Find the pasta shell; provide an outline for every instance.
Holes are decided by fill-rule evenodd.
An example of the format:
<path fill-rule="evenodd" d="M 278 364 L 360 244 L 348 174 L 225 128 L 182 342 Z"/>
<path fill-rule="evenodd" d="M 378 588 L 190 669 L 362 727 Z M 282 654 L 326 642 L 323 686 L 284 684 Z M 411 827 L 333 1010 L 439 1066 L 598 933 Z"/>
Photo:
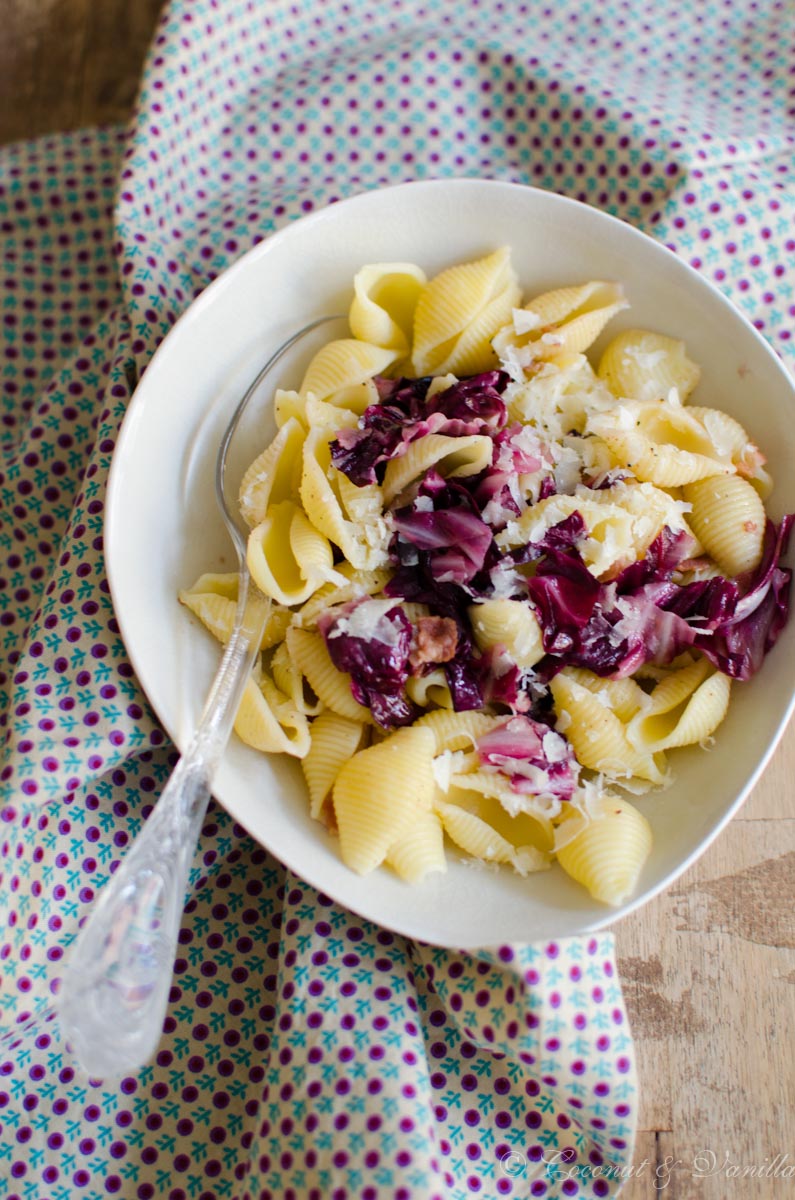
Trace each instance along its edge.
<path fill-rule="evenodd" d="M 551 850 L 554 838 L 554 828 L 551 820 L 539 812 L 520 811 L 514 814 L 509 813 L 498 798 L 468 789 L 462 785 L 449 788 L 444 802 L 456 805 L 477 816 L 511 844 L 517 850 L 521 847 L 532 846 L 547 855 Z"/>
<path fill-rule="evenodd" d="M 452 372 L 461 377 L 474 375 L 497 367 L 500 363 L 492 345 L 494 334 L 508 319 L 518 296 L 516 288 L 508 287 L 494 298 L 475 318 L 460 335 L 447 355 L 434 370 L 441 374 Z"/>
<path fill-rule="evenodd" d="M 197 616 L 218 641 L 225 645 L 229 640 L 234 626 L 238 599 L 239 576 L 236 572 L 227 574 L 204 573 L 189 589 L 180 590 L 178 599 Z M 273 605 L 263 631 L 260 647 L 263 651 L 283 640 L 291 618 L 289 611 L 278 605 Z"/>
<path fill-rule="evenodd" d="M 291 657 L 305 677 L 316 696 L 327 708 L 355 722 L 369 724 L 373 723 L 370 711 L 355 700 L 351 692 L 351 679 L 349 675 L 338 671 L 328 653 L 322 635 L 292 626 L 287 630 L 286 641 Z"/>
<path fill-rule="evenodd" d="M 356 569 L 371 570 L 381 567 L 388 561 L 389 532 L 381 515 L 355 522 L 344 517 L 339 496 L 332 485 L 332 480 L 338 481 L 343 477 L 332 467 L 328 430 L 320 428 L 311 430 L 304 443 L 300 495 L 306 513 L 313 526 L 338 546 L 349 563 Z"/>
<path fill-rule="evenodd" d="M 309 427 L 306 415 L 306 399 L 297 392 L 277 389 L 274 395 L 274 414 L 276 425 L 280 428 L 291 419 L 296 420 L 305 430 Z"/>
<path fill-rule="evenodd" d="M 730 678 L 718 672 L 713 672 L 705 679 L 709 665 L 703 660 L 699 660 L 694 665 L 676 673 L 658 684 L 651 696 L 651 705 L 646 713 L 638 715 L 630 724 L 627 732 L 629 740 L 640 750 L 653 753 L 690 744 L 701 743 L 711 736 L 724 718 L 728 709 L 731 685 Z"/>
<path fill-rule="evenodd" d="M 647 695 L 634 679 L 629 677 L 613 680 L 600 677 L 585 669 L 577 668 L 567 668 L 567 675 L 569 679 L 601 697 L 601 702 L 612 711 L 621 722 L 625 724 L 647 705 Z"/>
<path fill-rule="evenodd" d="M 375 483 L 358 486 L 351 482 L 344 473 L 338 472 L 336 478 L 337 488 L 342 505 L 349 519 L 354 522 L 361 522 L 377 520 L 381 517 L 384 507 L 382 487 Z"/>
<path fill-rule="evenodd" d="M 425 274 L 418 266 L 410 263 L 384 263 L 364 266 L 354 277 L 354 296 L 349 315 L 350 328 L 356 338 L 369 343 L 397 351 L 403 356 L 409 353 L 414 314 L 420 294 L 427 281 Z"/>
<path fill-rule="evenodd" d="M 440 710 L 423 715 L 413 726 L 428 729 L 433 733 L 435 741 L 434 751 L 437 756 L 447 750 L 459 750 L 472 746 L 478 738 L 506 720 L 505 716 L 490 716 L 484 713 L 473 711 L 456 712 Z"/>
<path fill-rule="evenodd" d="M 445 831 L 453 842 L 470 855 L 485 862 L 509 863 L 522 875 L 535 871 L 548 868 L 549 856 L 531 844 L 515 846 L 478 815 L 454 804 L 438 803 L 436 809 L 441 818 Z"/>
<path fill-rule="evenodd" d="M 582 517 L 586 532 L 578 547 L 585 563 L 591 573 L 600 578 L 609 575 L 635 559 L 645 548 L 638 544 L 635 537 L 636 522 L 632 513 L 620 505 L 607 502 L 599 493 L 584 488 L 588 495 L 553 495 L 528 508 L 518 521 L 510 522 L 496 538 L 497 544 L 502 548 L 540 541 L 549 529 L 576 512 Z"/>
<path fill-rule="evenodd" d="M 461 849 L 475 857 L 487 862 L 510 863 L 514 857 L 516 848 L 483 820 L 474 814 L 456 805 L 437 803 L 436 810 L 440 816 L 446 833 Z"/>
<path fill-rule="evenodd" d="M 383 484 L 383 502 L 387 505 L 411 483 L 420 478 L 432 467 L 447 477 L 475 475 L 491 463 L 493 445 L 490 437 L 483 435 L 473 435 L 453 437 L 437 434 L 429 434 L 410 443 L 405 453 L 387 463 Z"/>
<path fill-rule="evenodd" d="M 415 313 L 413 335 L 413 360 L 416 373 L 422 375 L 457 370 L 452 364 L 455 360 L 457 345 L 471 327 L 473 331 L 468 340 L 462 344 L 462 356 L 466 357 L 472 373 L 487 369 L 494 359 L 490 342 L 505 317 L 500 316 L 507 303 L 507 312 L 518 302 L 520 294 L 515 274 L 510 264 L 510 250 L 503 248 L 481 259 L 449 268 L 433 278 L 420 296 Z M 478 350 L 482 351 L 484 366 L 478 360 Z"/>
<path fill-rule="evenodd" d="M 270 661 L 270 670 L 276 687 L 291 700 L 297 710 L 308 716 L 316 716 L 323 710 L 322 702 L 316 699 L 312 702 L 307 698 L 303 675 L 291 658 L 286 643 L 282 642 L 277 648 Z"/>
<path fill-rule="evenodd" d="M 305 430 L 295 418 L 290 417 L 282 426 L 272 443 L 257 457 L 244 474 L 239 491 L 239 504 L 241 515 L 251 529 L 265 519 L 269 503 L 278 503 L 295 497 L 300 477 L 301 463 L 301 449 L 305 436 Z"/>
<path fill-rule="evenodd" d="M 598 373 L 616 397 L 646 401 L 665 400 L 672 388 L 676 388 L 681 400 L 685 400 L 700 381 L 700 369 L 687 355 L 684 342 L 650 331 L 633 329 L 621 333 L 609 343 L 599 362 Z"/>
<path fill-rule="evenodd" d="M 558 289 L 539 295 L 522 309 L 514 311 L 512 324 L 505 326 L 494 339 L 495 350 L 502 355 L 518 352 L 520 362 L 525 366 L 536 360 L 553 360 L 561 358 L 568 362 L 589 347 L 612 317 L 627 306 L 621 287 L 617 284 L 594 281 L 581 285 Z"/>
<path fill-rule="evenodd" d="M 630 401 L 616 407 L 615 412 L 598 414 L 589 421 L 588 431 L 601 437 L 609 447 L 616 464 L 630 469 L 638 480 L 652 483 L 659 487 L 672 488 L 715 475 L 734 473 L 735 469 L 729 459 L 716 457 L 715 448 L 700 423 L 683 408 L 668 403 Z"/>
<path fill-rule="evenodd" d="M 582 765 L 616 780 L 633 777 L 657 784 L 664 782 L 663 763 L 661 758 L 638 752 L 628 739 L 625 726 L 618 716 L 603 704 L 598 696 L 576 682 L 565 670 L 550 681 L 550 689 L 554 699 L 559 728 L 563 728 L 560 721 L 564 712 L 571 720 L 565 727 L 565 736 L 571 744 L 578 760 Z"/>
<path fill-rule="evenodd" d="M 304 376 L 300 391 L 303 396 L 312 393 L 320 402 L 343 389 L 360 384 L 385 371 L 399 356 L 397 351 L 351 339 L 342 339 L 329 343 L 320 349 L 311 361 Z"/>
<path fill-rule="evenodd" d="M 584 886 L 595 899 L 612 906 L 620 905 L 631 896 L 636 887 L 642 869 L 650 853 L 652 842 L 651 828 L 645 817 L 625 800 L 604 794 L 601 801 L 591 806 L 591 819 L 577 835 L 557 852 L 557 859 L 567 874 Z"/>
<path fill-rule="evenodd" d="M 267 517 L 250 532 L 247 548 L 247 562 L 253 578 L 262 592 L 286 606 L 304 603 L 333 573 L 333 556 L 329 542 L 309 521 L 303 511 L 290 500 L 269 506 Z"/>
<path fill-rule="evenodd" d="M 391 571 L 384 569 L 368 571 L 358 570 L 346 562 L 337 566 L 337 574 L 348 582 L 330 582 L 324 585 L 301 607 L 297 620 L 303 627 L 312 626 L 326 609 L 334 605 L 345 603 L 352 599 L 375 594 L 382 591 L 391 576 Z"/>
<path fill-rule="evenodd" d="M 406 683 L 406 692 L 409 699 L 421 707 L 427 708 L 431 705 L 438 705 L 442 710 L 453 709 L 453 701 L 443 668 L 439 668 L 423 676 L 410 677 Z"/>
<path fill-rule="evenodd" d="M 419 811 L 431 809 L 435 785 L 432 767 L 433 737 L 429 731 L 411 727 L 392 734 L 380 743 L 358 753 L 341 768 L 333 788 L 333 799 L 343 861 L 359 874 L 367 874 L 382 862 L 391 848 L 408 834 L 417 820 Z"/>
<path fill-rule="evenodd" d="M 343 765 L 352 758 L 359 748 L 365 727 L 361 723 L 350 720 L 330 710 L 325 710 L 313 721 L 310 728 L 311 742 L 309 749 L 301 764 L 310 797 L 310 815 L 316 819 L 320 818 L 324 803 L 332 791 L 333 785 Z"/>
<path fill-rule="evenodd" d="M 591 281 L 588 283 L 555 289 L 538 295 L 524 305 L 522 312 L 535 320 L 527 331 L 531 336 L 540 330 L 555 326 L 561 326 L 564 322 L 573 320 L 587 312 L 593 312 L 623 301 L 623 293 L 621 287 L 613 282 Z"/>
<path fill-rule="evenodd" d="M 310 744 L 309 726 L 306 716 L 296 711 L 287 697 L 278 692 L 271 681 L 263 677 L 258 685 L 252 677 L 247 681 L 234 723 L 235 731 L 242 741 L 260 751 L 267 753 L 284 753 L 301 758 L 308 752 Z"/>
<path fill-rule="evenodd" d="M 369 379 L 362 383 L 345 387 L 329 396 L 327 403 L 341 410 L 354 413 L 358 418 L 365 413 L 366 409 L 379 402 L 378 390 L 373 380 Z"/>
<path fill-rule="evenodd" d="M 703 546 L 726 574 L 734 576 L 754 569 L 761 562 L 766 517 L 764 508 L 758 493 L 748 481 L 735 475 L 725 477 L 711 478 L 688 484 L 684 489 L 685 498 L 692 505 L 690 524 Z"/>
<path fill-rule="evenodd" d="M 444 849 L 443 828 L 439 817 L 435 811 L 420 810 L 415 814 L 412 824 L 406 833 L 391 845 L 385 860 L 403 880 L 411 884 L 419 883 L 431 872 L 446 872 L 447 866 Z"/>
<path fill-rule="evenodd" d="M 728 454 L 739 475 L 748 480 L 764 501 L 772 491 L 773 481 L 764 466 L 766 459 L 738 421 L 721 410 L 696 406 L 688 406 L 688 412 L 701 422 L 718 453 L 722 455 Z"/>
<path fill-rule="evenodd" d="M 530 605 L 520 600 L 502 599 L 491 599 L 469 607 L 468 614 L 476 643 L 481 650 L 501 645 L 515 664 L 523 670 L 529 670 L 545 655 L 541 631 L 537 618 Z"/>

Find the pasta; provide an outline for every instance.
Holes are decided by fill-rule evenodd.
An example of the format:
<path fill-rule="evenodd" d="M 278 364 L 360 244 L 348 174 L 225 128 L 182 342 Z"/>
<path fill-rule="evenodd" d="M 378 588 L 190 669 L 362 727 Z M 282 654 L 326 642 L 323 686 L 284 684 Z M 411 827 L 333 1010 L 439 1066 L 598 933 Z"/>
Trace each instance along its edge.
<path fill-rule="evenodd" d="M 409 884 L 444 870 L 451 850 L 528 875 L 556 863 L 603 904 L 622 904 L 634 891 L 651 848 L 650 823 L 619 791 L 637 795 L 670 783 L 681 746 L 708 748 L 729 707 L 731 690 L 754 675 L 787 619 L 791 571 L 780 565 L 793 517 L 774 525 L 763 507 L 772 485 L 763 455 L 736 418 L 714 407 L 688 403 L 701 375 L 683 342 L 653 330 L 626 329 L 612 336 L 595 366 L 586 354 L 627 301 L 616 282 L 592 281 L 547 290 L 524 302 L 507 247 L 428 276 L 416 263 L 365 264 L 354 279 L 347 336 L 318 350 L 296 390 L 276 390 L 276 436 L 254 456 L 240 488 L 240 511 L 249 528 L 248 562 L 255 584 L 275 601 L 234 727 L 243 740 L 265 753 L 286 753 L 301 760 L 312 815 L 338 836 L 343 862 L 363 874 L 385 865 Z M 237 599 L 237 576 L 206 573 L 178 597 L 221 642 L 230 639 Z"/>

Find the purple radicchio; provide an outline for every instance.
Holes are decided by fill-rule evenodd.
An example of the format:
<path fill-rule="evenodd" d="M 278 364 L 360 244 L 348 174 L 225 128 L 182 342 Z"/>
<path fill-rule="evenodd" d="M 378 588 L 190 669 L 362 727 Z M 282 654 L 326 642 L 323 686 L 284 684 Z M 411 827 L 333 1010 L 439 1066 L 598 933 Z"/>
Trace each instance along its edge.
<path fill-rule="evenodd" d="M 795 515 L 787 515 L 777 528 L 769 518 L 766 523 L 762 558 L 756 570 L 736 580 L 741 594 L 732 615 L 709 631 L 699 632 L 695 644 L 722 672 L 734 678 L 747 681 L 759 668 L 766 654 L 776 642 L 788 619 L 792 571 L 779 565 L 781 557 L 786 552 Z"/>
<path fill-rule="evenodd" d="M 370 709 L 377 724 L 388 729 L 410 724 L 418 715 L 418 710 L 406 697 L 405 684 L 409 674 L 409 657 L 412 640 L 412 626 L 402 609 L 392 602 L 364 598 L 327 611 L 317 623 L 335 668 L 351 676 L 351 692 L 356 701 Z"/>
<path fill-rule="evenodd" d="M 552 797 L 567 801 L 571 799 L 577 780 L 577 765 L 571 745 L 560 734 L 526 716 L 513 716 L 504 723 L 479 738 L 476 744 L 481 765 L 486 769 L 496 769 L 509 777 L 512 789 L 520 793 Z"/>
<path fill-rule="evenodd" d="M 355 429 L 341 429 L 331 444 L 332 464 L 359 487 L 382 480 L 385 463 L 403 455 L 411 442 L 428 434 L 442 434 L 455 437 L 473 434 L 490 434 L 502 428 L 506 419 L 506 409 L 500 395 L 507 385 L 509 378 L 505 372 L 493 371 L 459 381 L 428 399 L 431 377 L 391 381 L 376 379 L 380 402 L 367 408 Z"/>
<path fill-rule="evenodd" d="M 545 551 L 534 577 L 527 581 L 528 595 L 538 617 L 547 656 L 537 667 L 538 676 L 546 680 L 565 666 L 582 666 L 603 677 L 621 678 L 632 674 L 645 662 L 668 663 L 688 647 L 700 650 L 724 673 L 742 680 L 752 677 L 786 624 L 792 572 L 778 564 L 787 544 L 793 518 L 785 517 L 778 529 L 768 520 L 762 559 L 755 571 L 734 581 L 720 576 L 680 586 L 671 576 L 686 563 L 692 544 L 687 534 L 664 528 L 641 559 L 624 570 L 610 583 L 599 583 L 587 570 L 563 521 L 552 529 L 538 546 L 514 553 L 514 558 L 534 557 L 539 547 Z"/>

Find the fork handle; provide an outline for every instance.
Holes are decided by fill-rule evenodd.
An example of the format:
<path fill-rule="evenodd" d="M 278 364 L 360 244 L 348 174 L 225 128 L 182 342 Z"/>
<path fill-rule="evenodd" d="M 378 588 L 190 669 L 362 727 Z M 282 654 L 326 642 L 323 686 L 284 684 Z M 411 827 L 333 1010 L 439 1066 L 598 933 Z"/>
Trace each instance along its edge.
<path fill-rule="evenodd" d="M 243 628 L 229 639 L 199 724 L 187 750 L 178 763 L 148 820 L 110 881 L 105 885 L 76 942 L 62 986 L 59 1001 L 61 1027 L 81 1065 L 91 1077 L 106 1078 L 137 1071 L 154 1052 L 162 1031 L 189 872 L 209 800 L 211 782 L 230 733 L 240 700 L 259 648 L 270 605 L 257 596 L 248 602 Z M 246 594 L 239 597 L 239 605 L 246 604 Z M 241 579 L 241 590 L 247 591 L 246 581 Z"/>

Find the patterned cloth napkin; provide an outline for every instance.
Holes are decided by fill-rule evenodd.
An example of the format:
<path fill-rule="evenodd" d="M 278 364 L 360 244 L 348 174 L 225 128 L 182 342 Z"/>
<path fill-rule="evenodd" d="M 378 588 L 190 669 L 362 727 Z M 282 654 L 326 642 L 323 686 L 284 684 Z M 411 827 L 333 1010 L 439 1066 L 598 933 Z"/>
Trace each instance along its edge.
<path fill-rule="evenodd" d="M 630 1167 L 637 1114 L 633 1058 L 610 936 L 465 954 L 429 948 L 362 922 L 285 870 L 214 805 L 193 870 L 164 1035 L 155 1062 L 117 1084 L 84 1079 L 62 1046 L 53 1009 L 64 958 L 89 905 L 145 819 L 176 759 L 130 668 L 115 622 L 103 568 L 103 503 L 115 438 L 137 379 L 179 313 L 230 262 L 285 221 L 359 190 L 414 177 L 476 175 L 533 183 L 603 207 L 661 238 L 730 295 L 791 364 L 795 361 L 795 204 L 792 190 L 795 101 L 795 13 L 785 0 L 640 8 L 615 0 L 557 3 L 333 0 L 174 0 L 161 15 L 131 127 L 53 137 L 0 151 L 2 266 L 2 671 L 2 970 L 0 1192 L 26 1200 L 260 1197 L 312 1200 L 615 1195 Z"/>

